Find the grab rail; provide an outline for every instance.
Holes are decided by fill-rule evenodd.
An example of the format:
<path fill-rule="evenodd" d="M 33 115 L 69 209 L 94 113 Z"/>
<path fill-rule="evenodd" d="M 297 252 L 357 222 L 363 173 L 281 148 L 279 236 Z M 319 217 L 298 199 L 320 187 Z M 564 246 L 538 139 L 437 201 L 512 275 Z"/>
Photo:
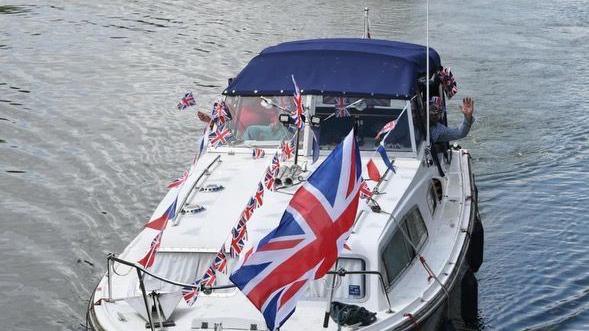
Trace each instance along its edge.
<path fill-rule="evenodd" d="M 181 211 L 188 200 L 194 189 L 202 178 L 202 177 L 206 175 L 210 175 L 209 170 L 213 165 L 219 161 L 220 163 L 220 159 L 221 155 L 217 155 L 201 173 L 197 179 L 194 182 L 190 189 L 187 193 L 183 199 L 181 204 L 179 206 L 178 210 Z M 172 221 L 172 225 L 176 227 L 179 223 L 178 217 L 178 213 L 176 213 L 174 218 Z"/>
<path fill-rule="evenodd" d="M 328 271 L 327 274 L 333 274 L 338 275 L 342 277 L 348 274 L 350 275 L 357 274 L 376 275 L 379 277 L 380 283 L 382 287 L 383 293 L 387 301 L 389 309 L 388 308 L 387 313 L 393 313 L 391 303 L 386 291 L 386 287 L 382 273 L 378 271 L 348 271 L 342 268 L 336 271 Z"/>

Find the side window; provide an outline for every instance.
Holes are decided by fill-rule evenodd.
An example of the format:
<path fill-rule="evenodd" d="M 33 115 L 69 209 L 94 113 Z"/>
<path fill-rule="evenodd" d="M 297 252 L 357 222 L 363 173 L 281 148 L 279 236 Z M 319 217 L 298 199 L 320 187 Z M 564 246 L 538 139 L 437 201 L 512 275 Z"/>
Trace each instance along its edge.
<path fill-rule="evenodd" d="M 414 207 L 399 223 L 398 227 L 391 238 L 387 243 L 383 251 L 381 256 L 386 274 L 389 284 L 393 283 L 403 272 L 416 256 L 418 252 L 426 241 L 427 235 L 427 230 L 422 216 L 417 207 Z"/>
<path fill-rule="evenodd" d="M 441 201 L 442 197 L 442 188 L 440 180 L 434 178 L 433 180 L 432 178 L 432 183 L 428 190 L 427 196 L 427 200 L 428 206 L 432 215 L 434 214 L 435 210 L 437 207 L 439 201 Z"/>

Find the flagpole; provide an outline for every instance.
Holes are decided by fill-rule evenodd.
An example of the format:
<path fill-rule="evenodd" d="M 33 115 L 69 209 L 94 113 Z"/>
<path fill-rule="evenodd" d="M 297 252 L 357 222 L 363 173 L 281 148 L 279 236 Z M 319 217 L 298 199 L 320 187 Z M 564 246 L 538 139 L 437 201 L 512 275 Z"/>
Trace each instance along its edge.
<path fill-rule="evenodd" d="M 300 134 L 300 128 L 297 128 L 296 137 L 295 155 L 294 164 L 297 165 L 298 159 L 299 146 Z"/>
<path fill-rule="evenodd" d="M 430 89 L 429 58 L 429 0 L 426 0 L 426 121 L 427 131 L 426 129 L 427 135 L 427 145 L 430 146 L 430 126 L 429 111 Z"/>

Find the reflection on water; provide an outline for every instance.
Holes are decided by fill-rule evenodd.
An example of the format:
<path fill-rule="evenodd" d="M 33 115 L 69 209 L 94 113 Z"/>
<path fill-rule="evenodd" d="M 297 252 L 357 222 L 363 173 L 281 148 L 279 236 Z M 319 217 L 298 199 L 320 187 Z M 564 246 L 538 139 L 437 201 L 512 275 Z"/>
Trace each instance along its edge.
<path fill-rule="evenodd" d="M 86 300 L 103 270 L 105 252 L 119 252 L 135 236 L 164 193 L 166 183 L 185 168 L 195 151 L 199 124 L 193 113 L 174 111 L 176 100 L 187 89 L 196 93 L 198 109 L 206 110 L 237 70 L 265 46 L 292 39 L 362 35 L 362 4 L 345 4 L 330 0 L 318 3 L 309 1 L 290 6 L 268 1 L 250 2 L 54 2 L 32 5 L 16 1 L 0 6 L 0 165 L 1 264 L 0 285 L 5 300 L 0 300 L 0 322 L 6 330 L 77 329 L 84 316 Z M 453 1 L 431 4 L 431 42 L 458 79 L 459 95 L 449 104 L 450 122 L 459 122 L 458 101 L 467 94 L 475 97 L 477 121 L 468 138 L 460 142 L 472 152 L 479 186 L 481 212 L 486 232 L 485 262 L 479 272 L 479 312 L 485 328 L 510 330 L 528 328 L 589 329 L 589 254 L 589 226 L 585 223 L 589 209 L 589 148 L 588 92 L 589 14 L 585 1 L 573 0 L 547 2 L 499 0 L 491 3 L 479 0 L 467 3 Z M 381 38 L 424 43 L 424 5 L 411 1 L 382 2 L 364 1 L 371 9 L 372 35 Z"/>

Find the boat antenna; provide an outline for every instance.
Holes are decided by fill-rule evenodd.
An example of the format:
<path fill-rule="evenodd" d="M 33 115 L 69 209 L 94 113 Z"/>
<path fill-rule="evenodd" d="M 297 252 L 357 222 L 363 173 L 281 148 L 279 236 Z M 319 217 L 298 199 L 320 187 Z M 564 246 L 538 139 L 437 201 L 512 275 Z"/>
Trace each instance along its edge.
<path fill-rule="evenodd" d="M 431 146 L 430 139 L 430 120 L 429 111 L 430 89 L 430 83 L 429 66 L 430 68 L 429 59 L 429 50 L 430 52 L 429 45 L 429 0 L 426 0 L 426 124 L 427 132 L 426 136 L 427 146 Z"/>
<path fill-rule="evenodd" d="M 366 39 L 371 39 L 371 37 L 369 27 L 369 20 L 368 15 L 369 9 L 370 8 L 366 7 L 364 9 L 364 29 L 363 38 Z"/>

